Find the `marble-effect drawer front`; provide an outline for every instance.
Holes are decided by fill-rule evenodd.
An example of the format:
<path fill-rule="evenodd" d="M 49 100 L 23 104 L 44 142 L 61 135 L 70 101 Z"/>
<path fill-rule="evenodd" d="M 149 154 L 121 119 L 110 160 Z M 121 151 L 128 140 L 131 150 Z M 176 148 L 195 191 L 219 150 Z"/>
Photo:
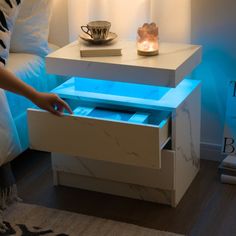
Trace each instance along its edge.
<path fill-rule="evenodd" d="M 29 135 L 31 148 L 38 150 L 58 153 L 92 159 L 106 161 L 134 166 L 147 167 L 157 169 L 161 168 L 161 151 L 164 146 L 170 137 L 169 130 L 169 118 L 164 116 L 169 115 L 161 112 L 159 118 L 153 119 L 151 124 L 142 123 L 137 122 L 137 116 L 126 117 L 126 121 L 98 117 L 96 112 L 91 116 L 91 111 L 86 115 L 66 115 L 59 117 L 53 115 L 47 112 L 31 109 L 28 113 Z M 146 122 L 144 118 L 145 114 L 137 114 L 140 120 L 140 116 Z M 133 118 L 136 122 L 131 122 Z"/>
<path fill-rule="evenodd" d="M 127 165 L 108 162 L 103 161 L 91 160 L 79 157 L 64 155 L 62 154 L 52 153 L 52 167 L 54 171 L 58 172 L 63 172 L 77 174 L 81 176 L 85 176 L 94 178 L 111 180 L 112 181 L 121 182 L 154 188 L 158 188 L 167 190 L 171 190 L 175 189 L 175 184 L 174 180 L 175 176 L 175 152 L 170 150 L 162 150 L 162 164 L 161 169 L 154 169 L 143 167 L 131 166 Z"/>

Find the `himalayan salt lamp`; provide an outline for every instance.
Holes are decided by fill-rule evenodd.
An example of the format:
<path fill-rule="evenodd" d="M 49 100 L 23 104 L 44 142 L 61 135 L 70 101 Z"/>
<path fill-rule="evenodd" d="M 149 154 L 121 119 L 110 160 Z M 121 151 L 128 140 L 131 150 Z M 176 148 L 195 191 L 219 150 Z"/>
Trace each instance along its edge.
<path fill-rule="evenodd" d="M 139 27 L 137 33 L 138 33 L 137 42 L 137 51 L 139 55 L 146 56 L 151 56 L 158 55 L 159 51 L 158 34 L 158 28 L 156 24 L 154 23 L 149 23 L 151 24 L 146 23 L 141 27 Z"/>

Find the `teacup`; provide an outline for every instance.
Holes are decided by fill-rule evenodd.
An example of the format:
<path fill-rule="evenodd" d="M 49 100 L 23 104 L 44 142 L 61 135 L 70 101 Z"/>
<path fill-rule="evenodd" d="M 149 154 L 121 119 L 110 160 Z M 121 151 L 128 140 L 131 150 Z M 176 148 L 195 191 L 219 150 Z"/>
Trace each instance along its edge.
<path fill-rule="evenodd" d="M 107 37 L 108 36 L 111 25 L 111 23 L 107 21 L 91 21 L 85 26 L 81 26 L 82 31 L 87 34 L 94 40 L 105 40 Z"/>

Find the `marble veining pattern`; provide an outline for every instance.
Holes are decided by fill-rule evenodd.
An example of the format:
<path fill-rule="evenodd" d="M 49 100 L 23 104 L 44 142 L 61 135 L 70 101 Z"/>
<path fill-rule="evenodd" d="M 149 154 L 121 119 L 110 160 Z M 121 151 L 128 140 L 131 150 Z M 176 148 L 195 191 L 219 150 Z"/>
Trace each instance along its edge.
<path fill-rule="evenodd" d="M 148 196 L 150 195 L 150 191 L 153 191 L 158 197 L 158 195 L 162 196 L 160 198 L 165 200 L 166 203 L 171 203 L 171 198 L 170 194 L 168 194 L 166 190 L 155 188 L 151 188 L 153 189 L 144 186 L 134 185 L 129 184 L 130 189 L 138 196 L 140 200 L 148 200 Z"/>
<path fill-rule="evenodd" d="M 169 161 L 164 158 L 162 165 L 162 171 L 160 172 L 159 170 L 142 167 L 132 166 L 103 161 L 94 160 L 85 158 L 86 157 L 65 156 L 61 154 L 53 154 L 53 167 L 55 170 L 62 171 L 64 170 L 70 173 L 78 174 L 88 176 L 96 176 L 96 178 L 107 179 L 120 182 L 124 182 L 137 185 L 160 189 L 164 187 L 169 190 L 173 188 L 173 173 L 167 173 L 164 171 L 172 171 L 174 167 L 173 165 L 169 165 Z"/>
<path fill-rule="evenodd" d="M 185 125 L 189 127 L 186 129 L 189 133 L 188 134 L 188 139 L 185 140 L 189 143 L 188 146 L 189 148 L 190 146 L 190 153 L 187 154 L 184 150 L 182 146 L 177 146 L 177 150 L 180 151 L 181 155 L 185 160 L 187 162 L 191 161 L 192 163 L 196 168 L 197 169 L 199 168 L 200 162 L 198 155 L 196 154 L 193 135 L 192 132 L 193 132 L 193 128 L 191 116 L 191 113 L 188 107 L 187 103 L 184 103 L 181 108 L 181 111 L 184 115 L 185 113 Z"/>
<path fill-rule="evenodd" d="M 121 156 L 120 157 L 124 159 L 131 157 L 135 159 L 132 160 L 135 162 L 135 160 L 145 158 L 145 157 L 140 155 L 138 152 L 134 152 L 132 149 L 126 149 L 121 143 L 120 139 L 117 137 L 111 134 L 109 130 L 101 128 L 101 127 L 94 124 L 93 121 L 86 120 L 86 125 L 88 125 L 92 127 L 94 127 L 95 133 L 105 134 L 104 135 L 105 139 L 103 139 L 105 144 L 106 143 L 112 146 L 113 149 L 117 149 Z M 126 145 L 127 148 L 130 147 Z"/>
<path fill-rule="evenodd" d="M 121 153 L 122 153 L 128 156 L 134 156 L 136 158 L 143 158 L 145 157 L 141 157 L 139 153 L 133 151 L 129 151 L 124 148 L 121 144 L 118 137 L 111 135 L 108 130 L 103 130 L 103 132 L 105 135 L 106 136 L 109 138 L 107 139 L 111 141 L 112 139 L 114 144 L 119 150 L 120 148 Z"/>
<path fill-rule="evenodd" d="M 91 177 L 96 177 L 95 173 L 80 159 L 78 159 L 79 162 L 84 169 L 88 172 Z"/>

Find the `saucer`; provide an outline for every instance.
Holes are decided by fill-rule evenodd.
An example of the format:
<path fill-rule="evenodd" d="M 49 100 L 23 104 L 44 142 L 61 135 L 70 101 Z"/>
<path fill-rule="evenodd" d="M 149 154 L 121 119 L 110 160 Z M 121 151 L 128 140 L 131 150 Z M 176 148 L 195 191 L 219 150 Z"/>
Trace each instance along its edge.
<path fill-rule="evenodd" d="M 83 40 L 93 44 L 104 44 L 109 42 L 115 39 L 116 37 L 117 39 L 117 34 L 112 32 L 109 32 L 108 37 L 105 39 L 99 40 L 95 40 L 88 35 L 84 33 L 80 35 L 80 38 Z"/>

